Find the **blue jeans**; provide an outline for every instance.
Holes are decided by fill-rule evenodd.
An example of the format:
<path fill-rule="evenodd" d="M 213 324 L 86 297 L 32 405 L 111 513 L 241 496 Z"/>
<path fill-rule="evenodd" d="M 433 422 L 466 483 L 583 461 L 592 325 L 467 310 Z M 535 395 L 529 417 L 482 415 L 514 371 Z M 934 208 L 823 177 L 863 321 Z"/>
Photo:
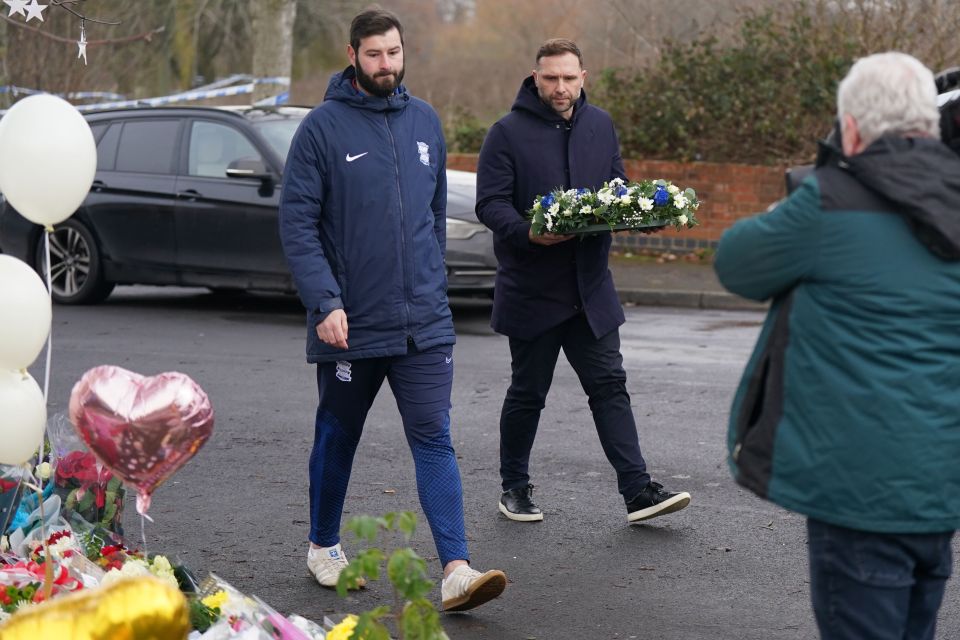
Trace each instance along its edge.
<path fill-rule="evenodd" d="M 812 603 L 822 640 L 932 640 L 935 636 L 936 617 L 952 567 L 952 532 L 928 534 L 883 534 L 848 529 L 807 518 Z"/>
<path fill-rule="evenodd" d="M 504 491 L 526 486 L 529 481 L 529 460 L 540 418 L 552 380 L 559 354 L 562 349 L 586 392 L 600 442 L 607 459 L 616 471 L 619 491 L 628 501 L 649 485 L 650 479 L 640 447 L 637 429 L 626 386 L 626 374 L 623 368 L 619 333 L 616 329 L 599 338 L 594 337 L 585 316 L 581 313 L 532 340 L 510 339 L 512 378 L 502 408 L 500 422 L 500 474 Z"/>

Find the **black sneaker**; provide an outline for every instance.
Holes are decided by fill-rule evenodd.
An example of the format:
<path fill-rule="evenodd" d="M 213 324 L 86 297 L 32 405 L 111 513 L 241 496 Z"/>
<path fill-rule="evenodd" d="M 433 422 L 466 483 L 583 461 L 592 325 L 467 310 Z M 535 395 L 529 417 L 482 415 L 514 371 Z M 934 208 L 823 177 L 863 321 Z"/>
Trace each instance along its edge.
<path fill-rule="evenodd" d="M 541 511 L 534 503 L 531 498 L 534 486 L 528 483 L 525 487 L 518 488 L 506 491 L 502 494 L 499 504 L 499 510 L 508 518 L 515 521 L 521 521 L 526 522 L 543 520 L 543 515 Z"/>
<path fill-rule="evenodd" d="M 628 514 L 628 522 L 632 523 L 646 520 L 684 509 L 689 503 L 692 497 L 686 492 L 670 492 L 665 490 L 661 484 L 652 481 L 640 493 L 626 503 Z"/>

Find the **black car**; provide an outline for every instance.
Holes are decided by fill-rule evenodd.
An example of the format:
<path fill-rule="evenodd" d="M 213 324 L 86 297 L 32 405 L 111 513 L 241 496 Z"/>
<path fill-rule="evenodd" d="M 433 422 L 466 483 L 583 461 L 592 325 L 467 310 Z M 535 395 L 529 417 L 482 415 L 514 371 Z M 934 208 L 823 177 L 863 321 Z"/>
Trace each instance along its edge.
<path fill-rule="evenodd" d="M 279 243 L 277 220 L 282 170 L 294 132 L 310 109 L 284 106 L 263 108 L 147 107 L 97 112 L 86 115 L 97 143 L 98 165 L 91 191 L 77 213 L 58 225 L 50 237 L 53 298 L 64 304 L 94 303 L 105 299 L 117 284 L 205 286 L 214 290 L 258 290 L 294 292 L 294 286 Z M 448 242 L 449 293 L 491 293 L 496 266 L 490 233 L 477 221 L 473 210 L 475 175 L 449 171 Z M 41 227 L 26 220 L 8 205 L 0 204 L 0 250 L 30 263 L 43 274 L 43 236 Z"/>

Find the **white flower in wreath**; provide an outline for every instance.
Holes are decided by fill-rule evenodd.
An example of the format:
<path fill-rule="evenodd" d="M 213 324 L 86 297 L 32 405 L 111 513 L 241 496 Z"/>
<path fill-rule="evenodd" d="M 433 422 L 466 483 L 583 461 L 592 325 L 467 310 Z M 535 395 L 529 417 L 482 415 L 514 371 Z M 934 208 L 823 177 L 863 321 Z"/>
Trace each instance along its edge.
<path fill-rule="evenodd" d="M 592 211 L 593 210 L 591 205 L 587 204 L 586 204 L 582 206 L 580 210 L 581 214 L 585 215 L 589 215 Z"/>
<path fill-rule="evenodd" d="M 556 202 L 554 204 L 550 206 L 548 210 L 549 214 L 553 215 L 557 215 L 560 209 L 560 204 Z"/>
<path fill-rule="evenodd" d="M 673 197 L 674 206 L 679 209 L 684 209 L 689 203 L 688 199 L 682 194 L 678 194 Z"/>
<path fill-rule="evenodd" d="M 631 195 L 628 190 L 628 192 L 619 197 L 619 199 L 618 199 L 621 204 L 628 205 L 631 203 Z"/>
<path fill-rule="evenodd" d="M 598 191 L 597 196 L 598 200 L 604 205 L 609 205 L 615 200 L 615 196 L 612 190 L 608 188 L 605 188 Z"/>
<path fill-rule="evenodd" d="M 574 211 L 570 208 L 568 208 L 564 210 L 562 215 L 565 217 L 572 217 Z"/>
<path fill-rule="evenodd" d="M 680 191 L 678 187 L 672 184 L 671 184 L 667 186 L 667 191 L 672 195 L 676 195 Z"/>
<path fill-rule="evenodd" d="M 624 185 L 624 181 L 620 178 L 619 177 L 614 179 L 608 184 L 612 187 L 617 187 L 622 186 Z"/>
<path fill-rule="evenodd" d="M 638 204 L 641 210 L 646 212 L 652 210 L 654 206 L 654 201 L 650 198 L 642 197 L 638 199 Z"/>
<path fill-rule="evenodd" d="M 682 225 L 683 225 L 687 224 L 688 220 L 688 218 L 685 214 L 681 214 L 677 219 L 678 222 Z"/>

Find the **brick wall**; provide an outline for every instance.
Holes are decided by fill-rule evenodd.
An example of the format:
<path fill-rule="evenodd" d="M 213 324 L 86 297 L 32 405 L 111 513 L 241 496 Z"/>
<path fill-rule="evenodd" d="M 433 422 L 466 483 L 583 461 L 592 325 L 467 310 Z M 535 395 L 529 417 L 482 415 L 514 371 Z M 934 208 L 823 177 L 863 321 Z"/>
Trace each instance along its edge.
<path fill-rule="evenodd" d="M 689 163 L 659 161 L 625 160 L 626 173 L 633 179 L 667 179 L 682 188 L 692 187 L 702 203 L 697 213 L 700 226 L 680 232 L 669 229 L 654 235 L 632 234 L 619 234 L 615 236 L 615 244 L 623 248 L 650 248 L 686 251 L 715 247 L 723 231 L 738 219 L 764 211 L 771 203 L 785 196 L 784 167 L 775 167 L 697 162 Z M 476 171 L 477 156 L 473 154 L 449 154 L 447 162 L 448 168 L 469 171 Z"/>

